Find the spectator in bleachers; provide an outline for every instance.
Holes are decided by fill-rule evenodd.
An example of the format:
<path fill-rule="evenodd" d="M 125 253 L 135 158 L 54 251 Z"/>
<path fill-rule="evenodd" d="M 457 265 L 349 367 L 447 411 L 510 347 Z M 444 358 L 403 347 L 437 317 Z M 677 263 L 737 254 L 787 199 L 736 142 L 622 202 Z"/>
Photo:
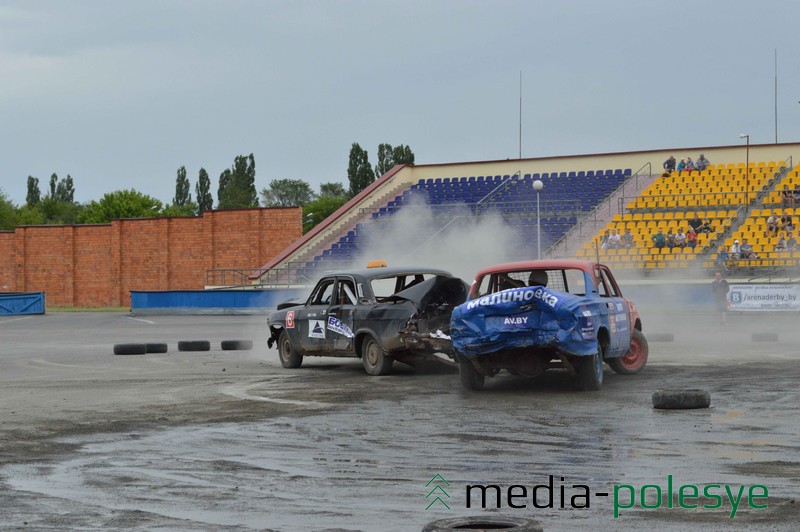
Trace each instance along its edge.
<path fill-rule="evenodd" d="M 757 259 L 758 257 L 754 251 L 752 245 L 748 243 L 747 239 L 743 238 L 741 244 L 739 253 L 741 259 Z"/>
<path fill-rule="evenodd" d="M 720 246 L 716 257 L 714 260 L 714 267 L 727 272 L 728 267 L 728 263 L 730 258 L 726 250 L 725 246 Z"/>
<path fill-rule="evenodd" d="M 679 174 L 686 169 L 686 163 L 684 159 L 681 159 L 676 168 Z"/>
<path fill-rule="evenodd" d="M 634 243 L 633 240 L 633 236 L 629 228 L 625 228 L 625 233 L 621 237 L 621 243 L 624 248 L 628 249 L 632 248 Z"/>
<path fill-rule="evenodd" d="M 779 218 L 773 214 L 766 218 L 766 225 L 764 233 L 764 236 L 777 236 L 778 230 Z"/>
<path fill-rule="evenodd" d="M 795 202 L 794 197 L 794 191 L 790 190 L 788 185 L 784 185 L 780 195 L 781 199 L 781 205 L 784 207 L 794 207 Z"/>
<path fill-rule="evenodd" d="M 788 232 L 790 233 L 787 233 L 787 237 L 786 246 L 788 251 L 793 251 L 791 252 L 797 251 L 797 243 L 795 237 L 794 237 L 792 232 Z"/>
<path fill-rule="evenodd" d="M 709 234 L 714 232 L 714 230 L 710 223 L 709 219 L 704 219 L 703 223 L 700 228 L 699 232 L 706 233 L 704 234 Z"/>
<path fill-rule="evenodd" d="M 657 233 L 651 236 L 651 240 L 654 247 L 660 250 L 666 245 L 666 238 L 664 234 L 662 228 L 658 228 Z"/>
<path fill-rule="evenodd" d="M 698 232 L 703 224 L 702 220 L 701 220 L 697 214 L 698 213 L 695 213 L 693 218 L 688 221 L 688 225 L 696 232 Z"/>
<path fill-rule="evenodd" d="M 675 245 L 675 236 L 672 230 L 672 228 L 669 228 L 665 237 L 666 239 L 666 244 L 669 249 L 672 250 Z"/>
<path fill-rule="evenodd" d="M 800 184 L 796 184 L 793 193 L 793 197 L 795 205 L 796 205 L 800 204 Z"/>
<path fill-rule="evenodd" d="M 621 246 L 621 236 L 617 233 L 616 229 L 612 229 L 610 236 L 608 237 L 607 246 L 610 249 L 619 249 Z"/>
<path fill-rule="evenodd" d="M 780 229 L 784 231 L 793 231 L 794 227 L 793 228 L 793 223 L 792 216 L 785 211 L 782 211 L 782 214 L 780 218 Z"/>
<path fill-rule="evenodd" d="M 600 246 L 600 250 L 604 250 L 608 248 L 608 242 L 610 235 L 610 234 L 609 230 L 605 230 L 605 231 L 601 239 Z"/>
<path fill-rule="evenodd" d="M 667 174 L 669 174 L 675 171 L 676 167 L 676 160 L 672 154 L 663 164 L 663 168 Z"/>
<path fill-rule="evenodd" d="M 774 250 L 775 251 L 777 252 L 782 251 L 786 251 L 787 249 L 787 242 L 782 232 L 779 236 L 778 240 L 775 245 Z"/>
<path fill-rule="evenodd" d="M 683 229 L 679 227 L 675 235 L 674 239 L 674 243 L 675 247 L 678 247 L 682 249 L 687 246 L 687 235 L 683 231 Z"/>
<path fill-rule="evenodd" d="M 740 240 L 736 239 L 730 249 L 730 255 L 729 253 L 730 260 L 735 261 L 739 260 L 741 257 L 741 251 Z"/>
<path fill-rule="evenodd" d="M 707 169 L 710 164 L 710 161 L 701 153 L 696 163 L 696 166 L 697 170 L 702 171 L 706 169 Z"/>
<path fill-rule="evenodd" d="M 697 245 L 698 240 L 698 236 L 694 228 L 690 226 L 686 234 L 686 243 L 691 249 L 695 249 Z"/>
<path fill-rule="evenodd" d="M 697 169 L 695 164 L 691 157 L 687 157 L 686 164 L 686 170 L 690 173 L 695 170 Z"/>

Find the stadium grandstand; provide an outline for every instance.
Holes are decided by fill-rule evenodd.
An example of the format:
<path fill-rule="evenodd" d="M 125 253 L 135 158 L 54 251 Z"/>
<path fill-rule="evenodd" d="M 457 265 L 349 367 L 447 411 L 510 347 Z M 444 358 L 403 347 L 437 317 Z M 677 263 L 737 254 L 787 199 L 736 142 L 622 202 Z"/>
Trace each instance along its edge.
<path fill-rule="evenodd" d="M 729 248 L 736 239 L 749 238 L 759 259 L 729 260 L 726 267 L 745 276 L 796 274 L 799 254 L 791 251 L 774 251 L 776 236 L 763 236 L 763 217 L 784 208 L 794 215 L 794 208 L 782 205 L 781 189 L 786 185 L 793 189 L 800 181 L 792 162 L 800 156 L 800 143 L 696 148 L 395 167 L 267 264 L 249 273 L 251 283 L 266 285 L 303 284 L 323 271 L 350 266 L 364 255 L 367 235 L 380 235 L 398 214 L 416 204 L 426 204 L 431 215 L 413 229 L 418 243 L 439 235 L 443 238 L 459 223 L 479 218 L 495 218 L 519 233 L 521 242 L 515 249 L 513 259 L 565 257 L 598 259 L 624 272 L 653 275 L 687 275 L 686 268 L 696 270 L 690 275 L 705 275 L 718 266 L 717 255 L 721 246 Z M 652 234 L 683 228 L 695 217 L 708 220 L 711 230 L 700 234 L 696 247 L 655 248 Z M 661 164 L 671 155 L 693 157 L 703 152 L 712 164 L 703 171 L 665 173 Z M 602 246 L 602 234 L 613 229 L 621 233 L 627 229 L 634 235 L 631 247 Z M 538 180 L 544 185 L 538 195 L 532 183 Z M 411 254 L 414 248 L 397 250 Z"/>

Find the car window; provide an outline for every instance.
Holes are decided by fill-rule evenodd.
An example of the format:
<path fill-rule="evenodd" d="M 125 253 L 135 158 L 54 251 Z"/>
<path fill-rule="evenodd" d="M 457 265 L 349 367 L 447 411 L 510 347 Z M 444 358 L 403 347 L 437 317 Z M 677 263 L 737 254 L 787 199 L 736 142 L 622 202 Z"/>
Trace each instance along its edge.
<path fill-rule="evenodd" d="M 347 305 L 357 305 L 357 298 L 355 294 L 355 286 L 353 281 L 349 279 L 339 279 L 339 291 L 338 304 Z"/>
<path fill-rule="evenodd" d="M 312 305 L 330 305 L 334 288 L 334 279 L 327 279 L 320 282 L 315 290 L 310 297 L 309 302 Z"/>
<path fill-rule="evenodd" d="M 611 293 L 608 288 L 608 286 L 604 277 L 600 269 L 595 269 L 595 275 L 597 279 L 598 283 L 598 294 L 602 297 L 610 297 Z"/>
<path fill-rule="evenodd" d="M 619 295 L 614 284 L 609 277 L 607 271 L 601 269 L 600 272 L 602 276 L 603 282 L 609 295 L 615 297 L 619 297 Z"/>
<path fill-rule="evenodd" d="M 377 301 L 387 298 L 400 291 L 407 289 L 432 277 L 434 274 L 419 273 L 407 275 L 401 275 L 389 277 L 372 279 L 370 283 L 374 295 Z"/>
<path fill-rule="evenodd" d="M 584 274 L 582 270 L 574 269 L 552 269 L 550 270 L 524 270 L 505 272 L 498 272 L 486 275 L 477 280 L 472 292 L 474 298 L 504 290 L 529 286 L 545 286 L 552 290 L 566 292 L 576 295 L 585 295 L 586 291 Z M 546 275 L 546 280 L 542 275 Z"/>

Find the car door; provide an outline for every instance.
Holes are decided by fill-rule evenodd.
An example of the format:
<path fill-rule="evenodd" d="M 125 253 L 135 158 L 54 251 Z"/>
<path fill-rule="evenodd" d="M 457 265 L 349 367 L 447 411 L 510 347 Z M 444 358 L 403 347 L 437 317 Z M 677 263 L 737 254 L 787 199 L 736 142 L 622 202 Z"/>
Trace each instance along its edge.
<path fill-rule="evenodd" d="M 358 302 L 356 284 L 353 278 L 348 276 L 338 276 L 332 303 L 327 313 L 326 328 L 326 349 L 338 355 L 347 353 L 354 354 L 353 342 L 354 338 L 354 317 Z"/>
<path fill-rule="evenodd" d="M 609 356 L 616 356 L 628 352 L 630 341 L 630 332 L 627 306 L 612 275 L 605 267 L 599 266 L 594 269 L 598 282 L 598 291 L 607 311 L 608 326 L 610 335 Z"/>
<path fill-rule="evenodd" d="M 310 296 L 305 306 L 296 310 L 293 318 L 295 330 L 295 336 L 301 352 L 319 352 L 327 350 L 327 335 L 326 331 L 328 311 L 333 301 L 336 277 L 328 277 L 320 280 Z"/>

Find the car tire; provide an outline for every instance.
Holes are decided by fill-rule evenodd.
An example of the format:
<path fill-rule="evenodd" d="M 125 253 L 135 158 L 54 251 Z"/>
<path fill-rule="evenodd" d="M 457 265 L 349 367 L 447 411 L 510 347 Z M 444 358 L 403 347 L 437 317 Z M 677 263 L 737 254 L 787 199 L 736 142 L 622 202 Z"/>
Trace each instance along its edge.
<path fill-rule="evenodd" d="M 292 345 L 288 333 L 284 329 L 279 336 L 278 345 L 279 357 L 281 364 L 284 368 L 292 369 L 299 368 L 301 365 L 303 360 L 303 356 L 297 353 L 297 352 Z"/>
<path fill-rule="evenodd" d="M 178 341 L 178 351 L 188 351 L 192 352 L 199 351 L 210 351 L 210 341 L 199 341 L 196 340 L 192 341 Z"/>
<path fill-rule="evenodd" d="M 423 527 L 422 532 L 445 532 L 453 530 L 494 530 L 498 529 L 507 530 L 514 532 L 542 532 L 544 527 L 535 519 L 528 518 L 493 516 L 467 516 L 465 517 L 456 517 L 440 519 L 429 523 Z"/>
<path fill-rule="evenodd" d="M 146 353 L 168 353 L 168 343 L 146 343 Z"/>
<path fill-rule="evenodd" d="M 253 340 L 225 340 L 221 342 L 221 350 L 253 350 Z"/>
<path fill-rule="evenodd" d="M 685 390 L 666 390 L 654 392 L 652 396 L 653 407 L 657 409 L 695 409 L 708 408 L 710 405 L 710 395 L 708 391 L 697 389 L 689 389 Z"/>
<path fill-rule="evenodd" d="M 459 374 L 462 388 L 469 391 L 480 391 L 484 389 L 485 375 L 477 370 L 472 362 L 467 358 L 463 356 L 459 356 Z"/>
<path fill-rule="evenodd" d="M 386 354 L 385 350 L 380 345 L 373 337 L 369 336 L 363 341 L 361 352 L 362 361 L 365 371 L 370 375 L 375 376 L 388 375 L 391 371 L 392 365 L 394 360 Z"/>
<path fill-rule="evenodd" d="M 129 344 L 115 344 L 113 347 L 113 353 L 116 355 L 135 355 L 146 354 L 147 352 L 146 344 L 131 343 Z"/>
<path fill-rule="evenodd" d="M 583 356 L 577 357 L 577 364 L 578 376 L 581 389 L 585 391 L 597 391 L 601 389 L 603 380 L 603 354 L 605 351 L 605 346 L 601 345 L 599 352 L 589 356 Z"/>
<path fill-rule="evenodd" d="M 628 352 L 621 357 L 608 359 L 607 363 L 615 373 L 623 375 L 630 375 L 638 373 L 643 369 L 647 361 L 649 353 L 649 348 L 647 339 L 641 331 L 634 329 L 631 339 L 631 344 Z"/>

